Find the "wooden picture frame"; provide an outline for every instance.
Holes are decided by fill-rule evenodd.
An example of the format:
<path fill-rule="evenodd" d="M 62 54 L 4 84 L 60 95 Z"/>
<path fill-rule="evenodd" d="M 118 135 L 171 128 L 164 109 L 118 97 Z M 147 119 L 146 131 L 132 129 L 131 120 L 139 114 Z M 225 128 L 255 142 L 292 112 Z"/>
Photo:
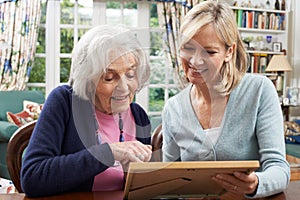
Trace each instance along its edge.
<path fill-rule="evenodd" d="M 280 42 L 273 42 L 273 51 L 276 52 L 281 52 L 282 50 L 282 43 Z"/>
<path fill-rule="evenodd" d="M 170 199 L 179 198 L 190 198 L 217 197 L 224 194 L 225 190 L 212 179 L 212 176 L 219 173 L 233 174 L 233 172 L 237 171 L 249 173 L 260 167 L 259 161 L 255 160 L 247 160 L 245 161 L 202 161 L 180 162 L 133 162 L 129 165 L 124 192 L 124 199 L 137 200 L 141 199 L 164 198 Z"/>

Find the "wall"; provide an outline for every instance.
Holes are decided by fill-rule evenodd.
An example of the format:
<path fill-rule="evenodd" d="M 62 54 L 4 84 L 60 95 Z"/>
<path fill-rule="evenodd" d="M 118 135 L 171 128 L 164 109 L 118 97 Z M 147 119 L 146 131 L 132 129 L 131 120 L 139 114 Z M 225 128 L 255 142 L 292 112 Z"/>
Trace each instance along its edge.
<path fill-rule="evenodd" d="M 293 71 L 287 73 L 287 85 L 293 87 L 299 87 L 300 89 L 300 34 L 299 36 L 300 30 L 300 22 L 299 24 L 300 16 L 300 1 L 298 0 L 291 0 L 291 7 L 289 20 L 290 24 L 289 26 L 290 30 L 289 41 L 288 58 L 293 69 Z M 296 119 L 294 118 L 300 119 L 300 107 L 295 107 L 290 109 L 291 111 L 291 118 L 289 119 Z M 299 97 L 298 103 L 300 104 L 300 99 Z"/>
<path fill-rule="evenodd" d="M 290 84 L 291 86 L 300 87 L 300 56 L 299 58 L 300 52 L 300 45 L 299 47 L 300 42 L 300 38 L 299 34 L 300 30 L 300 24 L 298 20 L 300 19 L 300 1 L 298 0 L 293 0 L 292 4 L 293 3 L 291 11 L 293 21 L 290 27 L 292 30 L 290 31 L 291 35 L 290 36 L 291 40 L 289 44 L 291 48 L 289 49 L 292 53 L 293 54 L 289 54 L 290 65 L 291 64 L 293 68 L 293 70 L 290 75 Z"/>

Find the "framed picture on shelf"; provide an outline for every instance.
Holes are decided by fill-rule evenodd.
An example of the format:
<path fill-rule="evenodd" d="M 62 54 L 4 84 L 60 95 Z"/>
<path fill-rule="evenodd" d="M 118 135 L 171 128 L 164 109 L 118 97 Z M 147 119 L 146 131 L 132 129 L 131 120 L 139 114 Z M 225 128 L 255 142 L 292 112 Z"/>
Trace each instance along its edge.
<path fill-rule="evenodd" d="M 286 96 L 289 101 L 288 100 L 289 105 L 293 105 L 297 106 L 298 105 L 299 97 L 299 92 L 300 88 L 296 87 L 287 87 L 286 94 Z"/>
<path fill-rule="evenodd" d="M 281 52 L 282 47 L 282 43 L 280 42 L 273 42 L 273 51 L 276 52 Z"/>

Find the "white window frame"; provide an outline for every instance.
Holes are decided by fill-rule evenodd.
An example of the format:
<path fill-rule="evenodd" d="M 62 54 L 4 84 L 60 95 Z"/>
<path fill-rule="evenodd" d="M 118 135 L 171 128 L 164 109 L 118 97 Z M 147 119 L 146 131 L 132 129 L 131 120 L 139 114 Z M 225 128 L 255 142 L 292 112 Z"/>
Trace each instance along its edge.
<path fill-rule="evenodd" d="M 55 87 L 64 83 L 60 83 L 60 58 L 71 58 L 71 54 L 60 54 L 60 28 L 74 28 L 74 45 L 78 39 L 78 27 L 82 28 L 82 25 L 78 25 L 77 20 L 78 2 L 75 0 L 74 15 L 74 25 L 61 25 L 60 20 L 61 16 L 60 1 L 54 0 L 48 0 L 47 5 L 47 12 L 45 28 L 46 34 L 46 43 L 45 54 L 36 54 L 36 57 L 44 57 L 46 66 L 45 72 L 46 74 L 45 83 L 29 83 L 28 86 L 37 87 L 45 87 L 46 97 Z M 175 84 L 169 84 L 168 70 L 167 66 L 161 66 L 165 68 L 165 72 L 166 74 L 164 83 L 156 84 L 150 84 L 142 90 L 136 95 L 136 100 L 146 111 L 150 115 L 160 115 L 162 112 L 149 112 L 149 88 L 164 88 L 164 102 L 166 102 L 169 97 L 169 89 L 179 87 Z M 145 1 L 137 1 L 138 5 L 138 28 L 150 29 L 147 35 L 144 31 L 142 36 L 138 35 L 143 46 L 150 47 L 150 31 L 164 31 L 158 28 L 150 28 L 150 4 L 154 2 L 143 0 Z M 93 5 L 92 26 L 106 24 L 106 0 L 93 0 Z M 164 57 L 156 57 L 151 56 L 150 59 L 167 59 Z M 92 27 L 83 27 L 87 29 Z"/>

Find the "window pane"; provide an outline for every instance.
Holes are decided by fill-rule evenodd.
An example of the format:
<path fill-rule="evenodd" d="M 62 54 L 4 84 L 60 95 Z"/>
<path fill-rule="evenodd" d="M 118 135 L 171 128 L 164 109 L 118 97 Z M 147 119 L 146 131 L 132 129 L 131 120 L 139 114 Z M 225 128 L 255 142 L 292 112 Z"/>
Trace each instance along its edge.
<path fill-rule="evenodd" d="M 115 25 L 119 24 L 123 24 L 129 27 L 137 27 L 137 22 L 138 18 L 137 11 L 137 4 L 134 2 L 124 2 L 123 6 L 120 2 L 112 2 L 108 1 L 106 5 L 107 5 L 106 13 L 107 19 L 107 24 Z"/>
<path fill-rule="evenodd" d="M 106 5 L 107 9 L 120 9 L 121 7 L 121 5 L 119 1 L 107 1 Z"/>
<path fill-rule="evenodd" d="M 38 37 L 36 47 L 36 53 L 45 53 L 45 28 L 43 27 L 39 27 L 38 33 Z"/>
<path fill-rule="evenodd" d="M 167 75 L 169 79 L 168 82 L 170 84 L 176 84 L 178 83 L 177 78 L 178 75 L 177 74 L 176 70 L 171 66 L 169 66 L 167 72 L 165 72 L 169 74 Z"/>
<path fill-rule="evenodd" d="M 46 22 L 46 17 L 47 3 L 49 1 L 45 0 L 42 0 L 41 3 L 41 15 L 40 24 L 45 24 Z"/>
<path fill-rule="evenodd" d="M 129 27 L 137 27 L 138 21 L 138 15 L 137 8 L 137 4 L 133 2 L 128 2 L 124 4 L 124 24 Z"/>
<path fill-rule="evenodd" d="M 107 2 L 106 6 L 107 6 L 106 12 L 107 20 L 107 24 L 118 25 L 116 24 L 121 24 L 122 21 L 121 16 L 121 6 L 120 2 L 116 2 L 112 1 L 113 2 L 108 1 L 110 2 Z"/>
<path fill-rule="evenodd" d="M 164 89 L 162 88 L 149 88 L 149 111 L 151 112 L 158 111 L 162 111 L 164 104 Z"/>
<path fill-rule="evenodd" d="M 61 22 L 59 23 L 64 24 L 74 24 L 74 3 L 71 2 L 66 0 L 62 0 L 60 4 L 61 4 Z"/>
<path fill-rule="evenodd" d="M 162 44 L 163 44 L 163 40 L 162 39 L 164 35 L 164 33 L 162 32 L 150 32 L 151 47 L 150 51 L 150 55 L 152 56 L 156 56 L 163 55 L 163 53 L 164 53 L 162 49 L 163 49 Z"/>
<path fill-rule="evenodd" d="M 181 84 L 179 80 L 179 73 L 181 78 L 185 76 L 182 68 L 180 66 L 179 72 L 176 71 L 178 70 L 175 70 L 172 66 L 168 65 L 167 72 L 164 72 L 169 74 L 167 74 L 168 78 L 168 83 L 171 84 L 177 85 L 179 88 Z"/>
<path fill-rule="evenodd" d="M 65 83 L 69 80 L 69 76 L 71 63 L 71 58 L 61 58 L 60 61 L 60 82 Z"/>
<path fill-rule="evenodd" d="M 61 29 L 61 34 L 60 38 L 61 36 L 60 51 L 62 53 L 71 53 L 73 48 L 74 39 L 73 34 L 74 36 L 74 32 L 73 29 Z"/>
<path fill-rule="evenodd" d="M 164 64 L 162 60 L 150 60 L 150 68 L 151 72 L 150 77 L 150 84 L 158 84 L 165 83 L 165 71 Z"/>
<path fill-rule="evenodd" d="M 29 82 L 34 83 L 45 83 L 45 58 L 37 57 L 35 57 L 32 69 L 31 70 L 29 78 Z"/>
<path fill-rule="evenodd" d="M 150 27 L 159 27 L 158 17 L 157 12 L 157 4 L 151 4 L 150 11 Z"/>
<path fill-rule="evenodd" d="M 79 0 L 78 3 L 78 24 L 83 25 L 92 25 L 92 21 L 93 7 L 93 1 L 91 0 Z"/>

